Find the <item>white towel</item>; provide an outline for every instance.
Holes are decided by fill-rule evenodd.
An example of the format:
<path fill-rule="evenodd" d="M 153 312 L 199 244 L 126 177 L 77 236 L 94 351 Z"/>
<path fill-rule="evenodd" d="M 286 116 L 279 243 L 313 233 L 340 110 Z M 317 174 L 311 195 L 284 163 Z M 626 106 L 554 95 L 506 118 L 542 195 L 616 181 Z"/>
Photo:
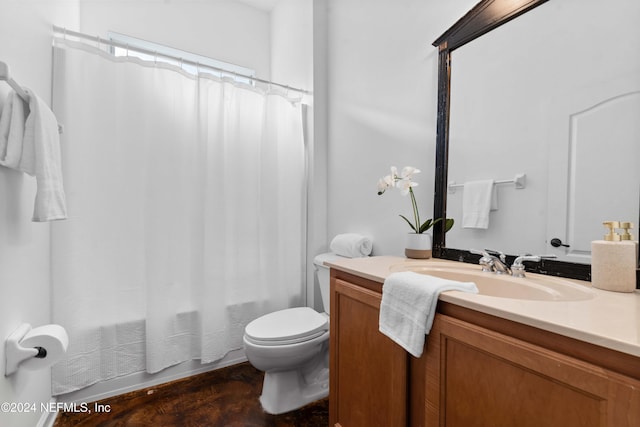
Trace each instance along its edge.
<path fill-rule="evenodd" d="M 415 357 L 420 357 L 424 348 L 425 336 L 430 332 L 434 319 L 439 294 L 444 291 L 455 290 L 473 293 L 479 293 L 475 283 L 469 282 L 459 282 L 421 274 L 413 272 L 400 272 L 389 275 L 383 285 L 382 301 L 380 306 L 379 331 L 404 348 Z"/>
<path fill-rule="evenodd" d="M 339 234 L 334 237 L 330 244 L 331 251 L 341 256 L 352 258 L 364 257 L 369 256 L 372 250 L 372 240 L 368 237 L 353 233 L 346 233 L 344 234 Z"/>
<path fill-rule="evenodd" d="M 0 118 L 0 164 L 23 172 L 36 177 L 37 187 L 33 217 L 33 221 L 49 221 L 67 218 L 65 196 L 62 179 L 58 126 L 55 116 L 45 103 L 31 90 L 25 89 L 29 96 L 28 114 L 25 118 L 25 110 L 22 99 L 14 92 L 11 93 Z"/>
<path fill-rule="evenodd" d="M 25 107 L 24 102 L 16 92 L 12 91 L 8 96 L 0 117 L 0 165 L 14 169 L 19 169 L 20 160 L 22 155 L 22 148 L 24 133 L 25 117 Z"/>
<path fill-rule="evenodd" d="M 491 210 L 497 210 L 497 201 L 494 182 L 493 180 L 479 180 L 464 183 L 463 196 L 463 209 L 462 227 L 467 228 L 488 229 L 489 225 L 489 215 Z"/>

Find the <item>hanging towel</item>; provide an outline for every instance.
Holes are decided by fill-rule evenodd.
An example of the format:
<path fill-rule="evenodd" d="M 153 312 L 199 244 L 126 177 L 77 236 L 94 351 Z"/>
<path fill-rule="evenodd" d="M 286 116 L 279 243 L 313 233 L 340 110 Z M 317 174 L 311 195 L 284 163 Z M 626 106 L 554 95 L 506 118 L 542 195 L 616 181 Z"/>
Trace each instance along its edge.
<path fill-rule="evenodd" d="M 364 257 L 369 256 L 372 250 L 372 241 L 370 238 L 354 233 L 346 233 L 344 234 L 339 234 L 334 237 L 330 244 L 331 251 L 341 256 L 352 258 Z"/>
<path fill-rule="evenodd" d="M 24 107 L 24 102 L 15 92 L 11 93 L 0 118 L 0 164 L 20 171 L 36 177 L 37 189 L 33 216 L 32 220 L 39 222 L 63 219 L 67 218 L 65 197 L 62 178 L 58 126 L 55 116 L 45 103 L 34 93 L 30 89 L 25 89 L 29 96 L 28 110 Z"/>
<path fill-rule="evenodd" d="M 497 210 L 497 199 L 495 193 L 495 185 L 493 180 L 479 180 L 475 181 L 465 182 L 463 190 L 463 213 L 462 224 L 463 228 L 489 229 L 489 214 L 492 209 Z"/>
<path fill-rule="evenodd" d="M 386 279 L 383 285 L 382 299 L 379 318 L 379 330 L 414 356 L 420 357 L 424 348 L 425 336 L 430 332 L 434 318 L 439 294 L 444 291 L 455 290 L 473 293 L 479 293 L 475 283 L 469 282 L 459 282 L 412 272 L 391 273 Z"/>
<path fill-rule="evenodd" d="M 14 90 L 8 96 L 0 117 L 0 165 L 14 169 L 18 169 L 22 153 L 22 146 L 24 133 L 25 117 L 26 119 L 24 102 Z"/>

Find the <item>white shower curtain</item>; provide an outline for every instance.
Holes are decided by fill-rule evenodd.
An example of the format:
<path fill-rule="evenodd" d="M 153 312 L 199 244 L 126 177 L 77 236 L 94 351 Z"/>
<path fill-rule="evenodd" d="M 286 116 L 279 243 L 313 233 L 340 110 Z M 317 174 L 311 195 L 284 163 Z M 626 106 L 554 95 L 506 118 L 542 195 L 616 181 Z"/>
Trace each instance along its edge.
<path fill-rule="evenodd" d="M 52 225 L 52 278 L 53 320 L 66 328 L 71 338 L 67 358 L 52 368 L 54 394 L 66 393 L 103 380 L 139 371 L 156 372 L 172 365 L 196 358 L 205 363 L 221 359 L 231 350 L 242 348 L 243 327 L 251 320 L 268 311 L 302 304 L 305 215 L 305 163 L 301 105 L 297 101 L 209 76 L 193 77 L 172 66 L 114 57 L 95 48 L 67 40 L 56 40 L 54 51 L 54 110 L 64 129 L 61 141 L 69 220 Z"/>

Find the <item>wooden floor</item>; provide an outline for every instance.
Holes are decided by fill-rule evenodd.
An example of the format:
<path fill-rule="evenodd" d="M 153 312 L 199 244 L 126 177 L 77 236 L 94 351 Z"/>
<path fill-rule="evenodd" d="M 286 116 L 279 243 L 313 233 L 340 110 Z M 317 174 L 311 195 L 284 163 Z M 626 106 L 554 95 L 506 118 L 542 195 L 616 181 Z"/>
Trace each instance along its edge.
<path fill-rule="evenodd" d="M 274 427 L 311 427 L 328 426 L 328 399 L 310 404 L 299 410 L 277 416 L 266 414 L 262 409 L 258 399 L 262 388 L 263 374 L 247 363 L 237 365 L 150 388 L 125 394 L 97 402 L 103 408 L 110 408 L 110 413 L 78 413 L 60 412 L 53 427 L 81 426 L 86 427 L 118 427 L 122 426 L 143 427 Z M 94 409 L 94 403 L 89 403 L 89 409 Z"/>

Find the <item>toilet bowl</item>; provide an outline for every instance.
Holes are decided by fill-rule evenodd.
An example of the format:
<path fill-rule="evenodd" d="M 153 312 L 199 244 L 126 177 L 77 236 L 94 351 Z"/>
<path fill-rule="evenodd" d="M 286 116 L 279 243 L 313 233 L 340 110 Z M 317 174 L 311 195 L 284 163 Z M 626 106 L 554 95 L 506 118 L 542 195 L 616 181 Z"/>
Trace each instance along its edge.
<path fill-rule="evenodd" d="M 314 260 L 325 313 L 319 313 L 308 307 L 299 307 L 286 309 L 267 314 L 252 321 L 246 326 L 243 340 L 246 357 L 254 367 L 265 372 L 262 394 L 260 399 L 263 409 L 269 414 L 280 414 L 297 409 L 311 402 L 329 396 L 329 268 L 323 265 L 324 261 L 341 258 L 337 255 L 329 253 L 316 256 Z"/>

